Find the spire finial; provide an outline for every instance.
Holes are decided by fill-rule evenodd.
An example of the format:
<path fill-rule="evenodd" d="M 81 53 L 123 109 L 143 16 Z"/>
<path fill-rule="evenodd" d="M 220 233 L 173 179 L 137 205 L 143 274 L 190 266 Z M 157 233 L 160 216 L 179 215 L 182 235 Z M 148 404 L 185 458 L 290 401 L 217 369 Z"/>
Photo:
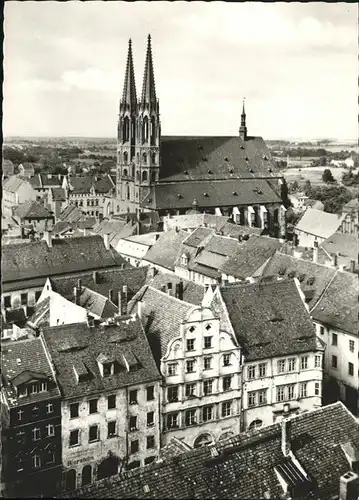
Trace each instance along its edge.
<path fill-rule="evenodd" d="M 245 103 L 246 97 L 243 97 L 243 101 L 241 102 L 243 102 L 242 109 L 242 114 L 245 114 Z"/>
<path fill-rule="evenodd" d="M 241 121 L 241 125 L 239 131 L 240 138 L 243 140 L 246 140 L 247 138 L 246 116 L 245 107 L 245 100 L 246 98 L 244 96 L 243 101 L 242 108 Z"/>

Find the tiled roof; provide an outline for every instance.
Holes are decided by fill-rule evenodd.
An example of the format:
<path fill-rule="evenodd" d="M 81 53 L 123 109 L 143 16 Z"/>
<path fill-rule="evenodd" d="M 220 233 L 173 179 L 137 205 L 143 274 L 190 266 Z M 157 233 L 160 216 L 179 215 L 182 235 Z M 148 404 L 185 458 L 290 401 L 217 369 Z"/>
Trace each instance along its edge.
<path fill-rule="evenodd" d="M 298 259 L 292 256 L 276 252 L 270 260 L 263 271 L 262 276 L 266 281 L 273 279 L 284 278 L 289 279 L 298 278 L 300 286 L 306 297 L 306 301 L 311 309 L 312 309 L 335 274 L 335 269 L 322 265 L 314 263 L 308 260 Z"/>
<path fill-rule="evenodd" d="M 7 245 L 3 248 L 2 257 L 2 278 L 4 282 L 14 281 L 28 279 L 43 276 L 50 276 L 85 270 L 95 269 L 118 266 L 125 260 L 115 252 L 111 250 L 106 250 L 103 240 L 100 236 L 83 237 L 53 240 L 52 245 L 50 249 L 45 241 L 31 242 L 24 244 Z"/>
<path fill-rule="evenodd" d="M 104 219 L 101 221 L 96 223 L 93 227 L 91 232 L 95 234 L 99 234 L 103 236 L 105 234 L 109 234 L 109 241 L 111 245 L 115 248 L 121 238 L 124 238 L 132 235 L 136 228 L 132 221 L 128 222 L 122 219 L 114 219 L 110 220 Z"/>
<path fill-rule="evenodd" d="M 136 312 L 137 302 L 141 300 L 142 306 L 142 322 L 154 356 L 157 363 L 159 363 L 161 357 L 166 353 L 169 341 L 174 338 L 180 336 L 180 326 L 186 315 L 195 306 L 168 295 L 168 294 L 148 286 L 144 286 L 133 298 L 130 302 L 128 312 Z"/>
<path fill-rule="evenodd" d="M 118 313 L 118 307 L 106 296 L 100 294 L 86 287 L 81 287 L 81 292 L 79 295 L 79 300 L 78 305 L 84 308 L 92 314 L 104 319 L 112 317 Z"/>
<path fill-rule="evenodd" d="M 359 332 L 359 306 L 358 299 L 359 288 L 358 275 L 342 271 L 337 271 L 319 300 L 311 311 L 313 319 L 336 328 L 340 329 L 358 336 Z"/>
<path fill-rule="evenodd" d="M 162 233 L 154 245 L 148 250 L 143 258 L 143 261 L 149 262 L 160 266 L 166 269 L 174 271 L 175 260 L 176 261 L 181 244 L 188 235 L 188 233 L 180 230 L 178 231 L 169 231 Z"/>
<path fill-rule="evenodd" d="M 2 344 L 1 349 L 2 371 L 2 375 L 8 383 L 6 391 L 7 398 L 10 405 L 16 405 L 17 399 L 15 391 L 10 382 L 25 372 L 33 372 L 44 375 L 49 378 L 53 377 L 52 371 L 47 358 L 42 342 L 40 338 L 34 338 L 32 339 L 20 340 L 6 344 Z M 26 404 L 35 401 L 43 400 L 52 397 L 59 396 L 59 392 L 56 387 L 50 391 L 29 396 L 21 397 L 21 403 Z"/>
<path fill-rule="evenodd" d="M 26 323 L 26 317 L 25 312 L 23 308 L 18 308 L 16 309 L 4 310 L 3 313 L 5 323 L 9 325 L 10 324 L 14 324 L 19 327 L 21 328 L 25 327 Z"/>
<path fill-rule="evenodd" d="M 14 208 L 13 215 L 22 219 L 27 219 L 52 218 L 53 214 L 46 208 L 42 202 L 29 200 Z"/>
<path fill-rule="evenodd" d="M 66 201 L 66 194 L 65 189 L 64 189 L 60 187 L 55 187 L 57 188 L 51 188 L 51 192 L 53 201 Z"/>
<path fill-rule="evenodd" d="M 21 186 L 25 183 L 28 183 L 28 181 L 19 177 L 15 175 L 15 176 L 10 177 L 4 181 L 3 186 L 3 191 L 8 192 L 16 193 L 20 187 Z"/>
<path fill-rule="evenodd" d="M 84 214 L 79 208 L 72 204 L 70 204 L 61 212 L 60 216 L 60 220 L 63 221 L 71 222 L 75 222 L 83 218 Z"/>
<path fill-rule="evenodd" d="M 338 257 L 342 257 L 348 260 L 353 260 L 358 261 L 358 249 L 359 251 L 358 238 L 344 233 L 336 232 L 322 242 L 321 247 L 327 252 L 331 255 L 339 253 Z M 340 262 L 337 263 L 340 265 Z"/>
<path fill-rule="evenodd" d="M 50 326 L 50 316 L 51 300 L 51 296 L 47 296 L 49 297 L 44 298 L 41 302 L 36 304 L 34 312 L 28 320 L 29 326 L 35 329 L 41 326 Z"/>
<path fill-rule="evenodd" d="M 29 162 L 25 162 L 20 165 L 24 168 L 25 172 L 26 170 L 33 171 L 34 169 L 34 164 Z"/>
<path fill-rule="evenodd" d="M 303 303 L 294 280 L 271 283 L 260 283 L 244 285 L 233 284 L 219 289 L 230 319 L 232 326 L 240 344 L 244 347 L 245 356 L 247 360 L 253 360 L 317 350 L 317 343 L 315 330 L 310 317 Z"/>
<path fill-rule="evenodd" d="M 161 448 L 160 452 L 160 456 L 163 460 L 167 460 L 177 456 L 183 453 L 187 452 L 191 450 L 191 447 L 188 445 L 183 441 L 175 437 L 173 437 L 168 444 Z"/>
<path fill-rule="evenodd" d="M 244 141 L 237 137 L 163 137 L 161 141 L 161 158 L 160 181 L 176 180 L 212 180 L 218 178 L 224 179 L 243 178 L 263 178 L 280 177 L 270 152 L 261 137 L 251 137 Z"/>
<path fill-rule="evenodd" d="M 121 387 L 159 380 L 160 376 L 155 363 L 147 340 L 140 322 L 139 318 L 129 316 L 127 320 L 119 320 L 117 324 L 110 326 L 96 326 L 90 327 L 85 323 L 43 329 L 43 336 L 57 371 L 58 382 L 64 396 L 68 397 L 81 396 L 105 391 L 116 390 Z M 122 368 L 118 373 L 108 377 L 102 377 L 99 370 L 97 359 L 100 354 L 113 358 Z M 84 365 L 89 374 L 88 380 L 77 382 L 74 366 Z M 136 360 L 138 366 L 128 372 L 124 358 L 128 361 Z"/>
<path fill-rule="evenodd" d="M 3 158 L 2 163 L 2 174 L 5 176 L 9 176 L 14 175 L 14 171 L 15 169 L 14 165 L 11 160 L 6 159 L 4 160 Z"/>
<path fill-rule="evenodd" d="M 71 236 L 83 236 L 83 230 L 88 229 L 92 231 L 93 227 L 96 225 L 97 221 L 95 217 L 83 217 L 83 219 L 72 222 L 59 220 L 52 229 L 52 233 L 55 235 L 61 235 L 69 230 L 71 232 Z"/>
<path fill-rule="evenodd" d="M 359 208 L 359 202 L 358 198 L 354 198 L 344 205 L 342 211 L 345 212 L 350 212 L 354 210 L 358 210 Z"/>
<path fill-rule="evenodd" d="M 281 203 L 281 199 L 270 186 L 266 180 L 260 179 L 229 179 L 227 180 L 181 181 L 170 183 L 159 183 L 154 188 L 154 195 L 149 194 L 142 204 L 147 207 L 158 210 L 163 209 L 183 209 L 191 207 L 196 199 L 199 209 L 211 207 L 220 207 L 277 203 Z"/>
<path fill-rule="evenodd" d="M 89 193 L 93 185 L 96 193 L 100 193 L 105 194 L 111 191 L 114 187 L 113 181 L 109 175 L 107 175 L 98 179 L 94 176 L 73 176 L 69 177 L 69 182 L 72 189 L 70 189 L 70 193 L 75 194 L 80 194 Z"/>
<path fill-rule="evenodd" d="M 214 233 L 214 230 L 210 228 L 203 227 L 199 227 L 195 229 L 194 229 L 192 233 L 184 240 L 183 244 L 190 247 L 195 247 L 196 249 L 199 245 L 203 246 L 204 242 L 208 241 L 209 237 L 210 239 Z"/>
<path fill-rule="evenodd" d="M 183 300 L 188 303 L 196 305 L 201 305 L 204 294 L 204 286 L 184 279 L 172 274 L 157 272 L 154 277 L 150 277 L 150 272 L 147 277 L 146 284 L 150 286 L 159 290 L 166 286 L 166 290 L 169 283 L 172 285 L 172 294 L 174 294 L 176 289 L 176 284 L 178 284 L 181 280 L 183 284 Z"/>
<path fill-rule="evenodd" d="M 276 251 L 280 245 L 279 240 L 264 236 L 251 236 L 248 240 L 237 243 L 237 247 L 221 268 L 222 273 L 239 278 L 243 279 L 254 276 L 256 273 Z"/>
<path fill-rule="evenodd" d="M 88 486 L 69 494 L 67 498 L 112 498 L 116 499 L 135 498 L 162 499 L 171 498 L 176 500 L 189 498 L 206 499 L 220 499 L 233 498 L 249 500 L 264 498 L 278 499 L 284 497 L 284 492 L 274 468 L 282 466 L 286 461 L 281 448 L 281 424 L 277 423 L 260 429 L 252 430 L 215 444 L 216 453 L 212 453 L 213 446 L 204 446 L 145 467 L 125 472 L 111 479 L 106 479 Z M 347 443 L 356 444 L 359 440 L 359 427 L 354 418 L 341 402 L 318 409 L 303 413 L 291 419 L 291 439 L 292 451 L 304 470 L 313 481 L 311 485 L 311 493 L 298 497 L 304 500 L 315 498 L 324 500 L 338 496 L 340 477 L 349 471 L 350 466 L 340 445 Z"/>
<path fill-rule="evenodd" d="M 207 227 L 213 229 L 215 229 L 216 233 L 225 236 L 229 236 L 233 238 L 238 238 L 239 235 L 250 234 L 248 235 L 254 234 L 259 235 L 262 233 L 262 229 L 254 227 L 243 226 L 235 224 L 228 216 L 220 216 L 203 213 L 197 214 L 192 214 L 173 216 L 166 218 L 164 222 L 168 225 L 169 228 L 190 229 L 194 230 L 195 228 L 202 227 Z"/>
<path fill-rule="evenodd" d="M 300 220 L 296 223 L 295 230 L 300 231 L 323 238 L 327 238 L 336 232 L 342 220 L 342 217 L 335 214 L 324 212 L 323 211 L 311 208 L 308 208 L 304 213 Z"/>
<path fill-rule="evenodd" d="M 119 268 L 106 270 L 102 269 L 95 272 L 96 278 L 96 283 L 94 280 L 94 272 L 84 272 L 69 276 L 51 278 L 51 283 L 52 289 L 60 294 L 69 300 L 73 300 L 73 291 L 75 286 L 77 286 L 79 278 L 81 281 L 81 286 L 85 286 L 102 295 L 108 297 L 111 289 L 115 295 L 122 289 L 125 284 L 127 286 L 128 300 L 130 300 L 140 289 L 144 285 L 146 281 L 148 267 L 133 268 L 126 262 L 126 269 L 120 269 Z"/>
<path fill-rule="evenodd" d="M 53 186 L 56 187 L 60 187 L 62 183 L 62 177 L 64 176 L 58 175 L 38 173 L 33 177 L 31 178 L 30 182 L 32 186 L 36 189 L 37 188 L 49 188 Z"/>

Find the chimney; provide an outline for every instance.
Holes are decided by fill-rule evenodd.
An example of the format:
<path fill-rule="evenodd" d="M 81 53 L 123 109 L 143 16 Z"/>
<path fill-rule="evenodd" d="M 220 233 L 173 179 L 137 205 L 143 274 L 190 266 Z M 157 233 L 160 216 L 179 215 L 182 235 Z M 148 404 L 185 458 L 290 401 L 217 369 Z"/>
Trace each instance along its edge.
<path fill-rule="evenodd" d="M 151 280 L 152 279 L 155 277 L 156 273 L 156 269 L 154 267 L 150 267 L 148 271 L 148 276 Z"/>
<path fill-rule="evenodd" d="M 93 282 L 96 284 L 98 284 L 98 271 L 93 271 Z"/>
<path fill-rule="evenodd" d="M 44 230 L 43 238 L 46 242 L 49 248 L 52 248 L 52 235 L 51 231 L 46 230 L 45 232 Z"/>
<path fill-rule="evenodd" d="M 355 272 L 355 268 L 356 262 L 355 260 L 351 260 L 350 263 L 350 268 L 349 268 L 351 273 L 354 273 Z"/>
<path fill-rule="evenodd" d="M 173 283 L 169 282 L 167 284 L 167 291 L 168 295 L 172 295 L 172 284 Z"/>
<path fill-rule="evenodd" d="M 118 306 L 119 314 L 122 316 L 127 314 L 127 290 L 125 294 L 124 290 L 123 290 L 118 292 Z"/>
<path fill-rule="evenodd" d="M 161 287 L 161 291 L 165 293 L 166 293 L 166 285 L 162 285 Z"/>
<path fill-rule="evenodd" d="M 75 286 L 73 290 L 74 296 L 74 301 L 77 306 L 79 302 L 79 297 L 78 288 Z"/>
<path fill-rule="evenodd" d="M 143 305 L 141 301 L 138 301 L 137 304 L 137 313 L 140 319 L 142 319 L 142 307 Z"/>
<path fill-rule="evenodd" d="M 336 268 L 338 267 L 338 251 L 337 253 L 333 255 L 333 267 Z"/>
<path fill-rule="evenodd" d="M 287 457 L 289 454 L 291 450 L 291 422 L 288 418 L 284 418 L 281 423 L 281 448 L 284 456 Z"/>
<path fill-rule="evenodd" d="M 339 494 L 339 500 L 357 500 L 357 496 L 359 485 L 359 477 L 354 471 L 349 471 L 340 477 Z"/>
<path fill-rule="evenodd" d="M 176 283 L 176 296 L 179 300 L 183 300 L 183 282 L 181 279 L 177 285 Z"/>
<path fill-rule="evenodd" d="M 122 290 L 123 296 L 123 300 L 124 314 L 127 314 L 127 310 L 128 294 L 128 289 L 127 285 L 123 285 Z"/>
<path fill-rule="evenodd" d="M 113 289 L 109 289 L 108 296 L 108 300 L 112 302 L 114 302 L 114 296 Z"/>
<path fill-rule="evenodd" d="M 85 226 L 84 228 L 83 233 L 84 236 L 88 236 L 88 230 Z"/>
<path fill-rule="evenodd" d="M 318 251 L 319 253 L 318 242 L 316 241 L 314 241 L 313 256 L 313 261 L 314 263 L 318 263 Z"/>
<path fill-rule="evenodd" d="M 110 249 L 109 238 L 109 234 L 107 233 L 103 235 L 104 244 L 107 251 L 108 250 Z"/>

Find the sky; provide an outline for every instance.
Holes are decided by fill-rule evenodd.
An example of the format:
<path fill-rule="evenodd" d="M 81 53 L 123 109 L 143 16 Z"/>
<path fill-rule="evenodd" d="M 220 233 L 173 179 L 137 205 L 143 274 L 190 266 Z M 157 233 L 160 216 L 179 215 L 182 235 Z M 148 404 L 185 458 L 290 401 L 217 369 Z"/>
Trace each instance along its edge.
<path fill-rule="evenodd" d="M 144 2 L 30 2 L 5 2 L 3 136 L 61 136 L 116 137 L 119 100 L 122 94 L 128 39 L 132 38 L 137 92 L 141 93 L 147 36 L 151 33 L 157 96 L 160 104 L 162 135 L 238 135 L 243 96 L 246 98 L 248 135 L 262 135 L 265 139 L 316 138 L 357 139 L 358 135 L 358 22 L 357 5 L 341 3 L 308 3 Z"/>

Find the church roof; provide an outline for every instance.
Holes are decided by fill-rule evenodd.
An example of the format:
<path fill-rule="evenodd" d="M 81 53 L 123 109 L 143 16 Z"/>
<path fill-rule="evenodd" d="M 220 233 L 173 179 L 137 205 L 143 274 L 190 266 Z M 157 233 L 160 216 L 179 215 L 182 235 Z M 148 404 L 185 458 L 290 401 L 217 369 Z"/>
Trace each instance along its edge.
<path fill-rule="evenodd" d="M 239 136 L 233 137 L 207 137 L 195 136 L 189 137 L 181 136 L 165 137 L 161 141 L 161 159 L 160 182 L 187 180 L 199 180 L 230 179 L 238 178 L 245 179 L 282 177 L 262 137 L 249 137 L 244 141 Z"/>

